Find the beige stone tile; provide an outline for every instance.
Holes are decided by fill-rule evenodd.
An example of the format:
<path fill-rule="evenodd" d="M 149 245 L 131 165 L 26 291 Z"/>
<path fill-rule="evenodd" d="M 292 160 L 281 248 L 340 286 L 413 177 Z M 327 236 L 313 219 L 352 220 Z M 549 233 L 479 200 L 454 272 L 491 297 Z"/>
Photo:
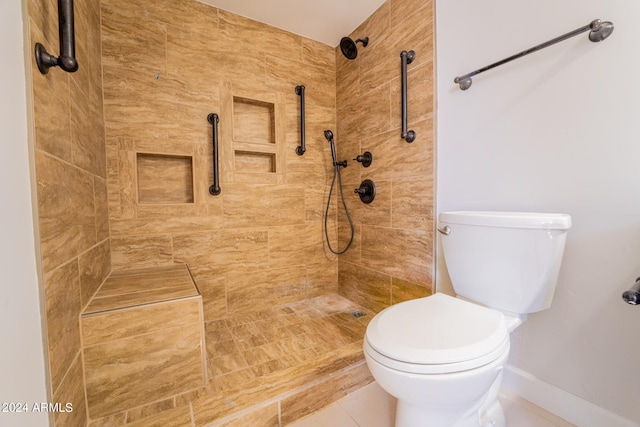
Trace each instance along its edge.
<path fill-rule="evenodd" d="M 71 161 L 71 146 L 70 139 L 71 127 L 70 114 L 69 79 L 67 73 L 49 73 L 42 75 L 38 70 L 34 59 L 32 57 L 32 75 L 35 133 L 35 147 L 66 161 Z M 58 41 L 57 30 L 58 26 L 57 15 L 57 3 L 50 1 L 38 1 L 36 5 L 32 8 L 30 26 L 31 39 L 43 43 L 50 53 L 58 47 Z M 49 28 L 51 18 L 55 19 L 52 28 L 56 29 L 55 36 L 48 42 L 34 20 L 46 19 L 47 34 L 51 32 Z M 41 11 L 45 15 L 38 15 L 35 11 Z"/>
<path fill-rule="evenodd" d="M 306 271 L 286 267 L 277 269 L 251 271 L 247 270 L 227 273 L 227 297 L 228 309 L 230 313 L 238 313 L 269 308 L 273 306 L 295 301 L 305 298 L 308 288 Z"/>
<path fill-rule="evenodd" d="M 169 233 L 186 233 L 200 231 L 209 231 L 221 229 L 221 215 L 205 215 L 183 216 L 177 214 L 170 216 L 165 213 L 164 218 L 160 216 L 153 218 L 127 218 L 127 216 L 135 216 L 136 207 L 131 206 L 131 210 L 124 208 L 119 212 L 112 211 L 112 217 L 116 216 L 117 218 L 111 218 L 110 225 L 112 236 L 117 237 L 132 235 L 155 235 Z M 167 212 L 171 211 L 168 207 Z"/>
<path fill-rule="evenodd" d="M 418 122 L 432 117 L 434 106 L 434 99 L 433 62 L 428 63 L 416 65 L 413 63 L 408 66 L 407 79 L 407 115 L 408 125 L 410 129 Z M 393 128 L 401 128 L 402 124 L 401 120 L 402 116 L 401 109 L 401 83 L 400 79 L 394 79 L 391 84 L 391 99 L 398 102 L 392 102 L 392 108 L 391 115 Z"/>
<path fill-rule="evenodd" d="M 327 406 L 345 396 L 352 391 L 356 390 L 373 381 L 366 365 L 363 363 L 342 375 L 335 376 L 329 379 L 281 401 L 281 420 L 285 425 Z"/>
<path fill-rule="evenodd" d="M 168 115 L 170 98 L 166 95 L 170 90 L 172 82 L 166 77 L 157 79 L 159 73 L 152 71 L 136 71 L 118 66 L 105 64 L 103 68 L 104 78 L 104 103 L 105 125 L 107 137 L 122 136 L 142 139 L 149 138 L 166 140 L 168 136 L 168 129 L 176 126 Z"/>
<path fill-rule="evenodd" d="M 402 38 L 397 38 L 393 36 L 390 19 L 390 9 L 389 2 L 386 2 L 363 23 L 353 34 L 360 33 L 368 35 L 370 39 L 369 45 L 365 48 L 359 48 L 358 60 L 361 61 L 361 90 L 364 95 L 392 79 L 400 77 L 400 51 L 413 49 L 406 45 L 407 41 Z"/>
<path fill-rule="evenodd" d="M 364 265 L 395 277 L 421 284 L 431 283 L 432 273 L 432 242 L 433 236 L 431 231 L 399 229 L 373 226 L 362 226 L 362 261 Z"/>
<path fill-rule="evenodd" d="M 250 368 L 246 368 L 241 370 L 235 370 L 228 374 L 217 376 L 215 378 L 215 382 L 218 389 L 222 391 L 237 390 L 241 389 L 248 383 L 254 380 L 255 376 L 253 372 Z"/>
<path fill-rule="evenodd" d="M 434 194 L 433 181 L 429 179 L 419 180 L 412 178 L 399 178 L 393 181 L 391 216 L 391 223 L 392 227 L 414 229 L 433 230 Z"/>
<path fill-rule="evenodd" d="M 200 297 L 194 297 L 195 292 L 192 287 L 177 287 L 161 289 L 155 289 L 144 292 L 116 295 L 94 298 L 86 309 L 87 313 L 99 313 L 124 308 L 135 307 L 143 305 L 170 301 L 179 299 L 190 298 L 200 299 Z"/>
<path fill-rule="evenodd" d="M 345 188 L 345 197 L 347 200 L 347 207 L 351 216 L 353 221 L 358 224 L 366 224 L 382 226 L 391 226 L 392 188 L 395 189 L 391 181 L 376 179 L 374 182 L 376 189 L 376 195 L 373 201 L 368 204 L 362 202 L 357 194 L 353 193 L 355 189 L 360 187 L 361 181 L 342 181 Z M 341 224 L 346 222 L 340 217 Z"/>
<path fill-rule="evenodd" d="M 204 385 L 206 375 L 203 371 L 203 350 L 201 346 L 201 327 L 195 324 L 192 328 L 180 327 L 113 341 L 83 348 L 88 407 L 92 417 L 100 417 L 188 391 Z"/>
<path fill-rule="evenodd" d="M 322 43 L 306 38 L 302 38 L 302 59 L 304 63 L 325 69 L 331 70 L 335 70 L 336 63 L 335 56 L 335 49 Z"/>
<path fill-rule="evenodd" d="M 108 198 L 107 181 L 94 175 L 94 200 L 95 208 L 96 230 L 96 240 L 100 242 L 110 237 L 108 209 Z"/>
<path fill-rule="evenodd" d="M 309 285 L 307 292 L 307 296 L 310 298 L 315 296 L 322 295 L 329 293 L 337 293 L 338 289 L 338 267 L 333 258 L 326 255 L 327 256 L 317 257 L 313 260 L 316 262 L 310 262 L 306 264 L 306 272 Z M 322 246 L 324 242 L 322 242 L 317 245 Z"/>
<path fill-rule="evenodd" d="M 95 420 L 91 420 L 88 424 L 88 427 L 120 427 L 125 425 L 126 421 L 126 412 L 120 412 L 120 413 L 101 418 Z"/>
<path fill-rule="evenodd" d="M 85 402 L 85 396 L 83 382 L 82 360 L 79 351 L 75 356 L 71 365 L 58 389 L 53 394 L 53 402 L 60 402 L 63 408 L 67 408 L 66 404 L 71 404 L 73 411 L 63 412 L 56 412 L 53 418 L 56 426 L 74 426 L 85 425 L 87 416 Z"/>
<path fill-rule="evenodd" d="M 304 187 L 289 185 L 268 186 L 246 185 L 237 184 L 228 187 L 223 195 L 224 211 L 224 223 L 226 227 L 234 228 L 245 227 L 270 226 L 302 223 L 305 219 L 304 194 Z"/>
<path fill-rule="evenodd" d="M 200 302 L 198 298 L 191 298 L 156 304 L 151 304 L 127 310 L 119 310 L 93 315 L 82 315 L 82 337 L 84 346 L 90 346 L 114 340 L 160 331 L 171 328 L 198 323 L 200 319 Z"/>
<path fill-rule="evenodd" d="M 173 235 L 173 247 L 175 262 L 184 262 L 191 266 L 207 265 L 211 268 L 220 266 L 228 269 L 233 267 L 250 268 L 254 266 L 261 267 L 267 264 L 268 258 L 268 234 L 266 230 L 260 229 L 250 229 L 244 230 L 226 229 L 219 232 L 179 233 Z"/>
<path fill-rule="evenodd" d="M 47 331 L 51 384 L 54 392 L 60 387 L 64 377 L 81 348 L 79 321 L 79 314 L 81 309 L 80 286 L 79 279 L 78 264 L 76 260 L 72 260 L 59 268 L 46 274 L 44 280 L 46 301 Z"/>
<path fill-rule="evenodd" d="M 421 2 L 424 7 L 416 6 L 417 0 L 393 0 L 391 3 L 391 10 L 392 30 L 389 38 L 397 43 L 401 42 L 402 50 L 414 50 L 416 53 L 416 57 L 413 63 L 408 67 L 417 66 L 423 63 L 433 61 L 434 55 L 434 37 L 433 39 L 435 20 L 434 22 L 433 1 L 429 0 Z M 412 10 L 409 14 L 404 12 L 408 9 Z"/>
<path fill-rule="evenodd" d="M 126 417 L 127 423 L 132 423 L 154 415 L 162 413 L 162 415 L 169 417 L 170 413 L 165 411 L 175 408 L 175 398 L 171 398 L 163 400 L 147 405 L 132 409 L 128 411 Z"/>
<path fill-rule="evenodd" d="M 208 277 L 208 275 L 200 276 L 194 273 L 195 281 L 202 297 L 204 314 L 204 317 L 206 321 L 222 318 L 226 316 L 227 310 L 225 282 L 224 276 L 214 277 Z"/>
<path fill-rule="evenodd" d="M 71 163 L 95 175 L 102 177 L 106 177 L 106 165 L 104 145 L 105 146 L 102 116 L 99 116 L 95 110 L 89 103 L 89 99 L 87 93 L 79 88 L 73 80 L 70 86 L 71 101 L 70 106 L 71 128 L 71 136 L 70 140 L 71 146 Z M 85 68 L 80 66 L 79 71 Z"/>
<path fill-rule="evenodd" d="M 141 71 L 156 72 L 164 72 L 166 68 L 166 24 L 153 17 L 148 17 L 145 9 L 137 2 L 130 2 L 118 0 L 101 1 L 102 29 L 102 60 L 105 65 L 118 65 L 137 69 Z"/>
<path fill-rule="evenodd" d="M 220 32 L 226 39 L 222 39 L 227 44 L 236 44 L 238 51 L 249 52 L 257 52 L 287 58 L 293 58 L 300 59 L 302 56 L 302 38 L 292 33 L 272 27 L 220 9 L 219 12 L 219 26 Z"/>
<path fill-rule="evenodd" d="M 220 376 L 242 370 L 248 367 L 248 366 L 241 353 L 237 352 L 213 357 L 210 361 L 211 370 L 216 379 Z"/>
<path fill-rule="evenodd" d="M 339 293 L 357 304 L 370 309 L 375 312 L 378 312 L 390 305 L 391 291 L 391 278 L 388 274 L 384 274 L 377 271 L 347 262 L 341 261 L 339 265 Z"/>
<path fill-rule="evenodd" d="M 422 298 L 431 295 L 434 291 L 434 285 L 430 283 L 423 285 L 413 283 L 396 278 L 392 278 L 391 304 L 396 304 L 396 303 L 418 298 Z"/>
<path fill-rule="evenodd" d="M 434 159 L 433 152 L 433 119 L 430 118 L 415 124 L 412 128 L 417 134 L 416 140 L 410 144 L 406 143 L 400 136 L 400 129 L 395 130 L 374 136 L 363 143 L 362 150 L 374 153 L 374 160 L 366 172 L 367 178 L 377 181 L 383 179 L 394 179 L 400 177 L 413 177 L 417 180 L 428 182 L 433 182 Z M 426 185 L 434 185 L 430 183 Z"/>
<path fill-rule="evenodd" d="M 284 226 L 270 227 L 268 231 L 269 259 L 269 265 L 273 267 L 282 267 L 296 265 L 304 265 L 312 260 L 316 260 L 323 257 L 322 247 L 323 237 L 323 231 L 319 223 L 306 223 Z"/>
<path fill-rule="evenodd" d="M 193 426 L 193 423 L 189 406 L 184 406 L 169 410 L 126 424 L 129 427 L 164 427 L 168 426 L 177 427 L 189 427 Z"/>
<path fill-rule="evenodd" d="M 111 242 L 112 263 L 113 269 L 126 269 L 148 267 L 170 264 L 173 262 L 171 242 L 172 242 L 171 235 L 151 235 L 147 236 L 112 237 Z"/>
<path fill-rule="evenodd" d="M 89 301 L 107 277 L 111 271 L 110 244 L 110 240 L 107 239 L 92 248 L 79 256 L 78 260 L 82 306 L 86 306 Z"/>
<path fill-rule="evenodd" d="M 228 422 L 224 422 L 219 426 L 224 427 L 244 427 L 248 426 L 257 427 L 279 427 L 278 414 L 278 403 L 273 403 L 254 410 L 245 415 L 236 418 Z"/>
<path fill-rule="evenodd" d="M 87 173 L 47 155 L 40 151 L 36 151 L 36 171 L 40 232 L 43 266 L 45 272 L 50 270 L 91 247 L 96 244 L 96 231 L 94 201 L 93 177 Z"/>

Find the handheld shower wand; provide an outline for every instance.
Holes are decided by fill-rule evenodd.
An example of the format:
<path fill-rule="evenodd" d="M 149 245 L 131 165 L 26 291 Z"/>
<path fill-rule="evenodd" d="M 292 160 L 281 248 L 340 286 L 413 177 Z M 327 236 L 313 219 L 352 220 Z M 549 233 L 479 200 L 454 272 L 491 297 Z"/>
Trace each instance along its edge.
<path fill-rule="evenodd" d="M 331 130 L 324 130 L 324 135 L 328 142 L 329 142 L 332 156 L 332 159 L 334 167 L 337 163 L 337 157 L 336 153 L 334 140 L 333 133 Z"/>
<path fill-rule="evenodd" d="M 348 250 L 352 243 L 354 238 L 354 226 L 346 205 L 343 192 L 340 171 L 340 167 L 347 167 L 347 160 L 338 163 L 333 133 L 331 130 L 325 130 L 324 135 L 330 145 L 333 165 L 333 177 L 330 188 L 324 218 L 324 226 L 325 236 L 328 248 L 333 254 L 339 255 L 344 253 Z M 328 219 L 332 193 L 336 184 L 336 177 L 338 187 L 337 191 L 340 195 L 345 214 L 349 223 L 351 231 L 350 238 L 345 248 L 341 250 L 337 250 L 332 247 L 329 239 L 328 230 Z"/>
<path fill-rule="evenodd" d="M 345 160 L 341 162 L 337 162 L 337 157 L 334 140 L 333 132 L 330 130 L 325 130 L 324 135 L 328 142 L 329 142 L 331 151 L 333 164 L 334 168 L 338 166 L 347 167 L 347 161 Z"/>

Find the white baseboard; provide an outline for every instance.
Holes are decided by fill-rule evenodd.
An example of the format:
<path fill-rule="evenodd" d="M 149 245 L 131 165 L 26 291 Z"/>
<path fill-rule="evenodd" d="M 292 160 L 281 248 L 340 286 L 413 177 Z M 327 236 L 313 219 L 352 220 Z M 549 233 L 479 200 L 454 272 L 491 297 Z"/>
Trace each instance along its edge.
<path fill-rule="evenodd" d="M 547 411 L 579 427 L 640 427 L 640 425 L 617 415 L 543 381 L 526 372 L 506 364 L 503 377 L 502 388 L 507 392 L 517 395 Z"/>

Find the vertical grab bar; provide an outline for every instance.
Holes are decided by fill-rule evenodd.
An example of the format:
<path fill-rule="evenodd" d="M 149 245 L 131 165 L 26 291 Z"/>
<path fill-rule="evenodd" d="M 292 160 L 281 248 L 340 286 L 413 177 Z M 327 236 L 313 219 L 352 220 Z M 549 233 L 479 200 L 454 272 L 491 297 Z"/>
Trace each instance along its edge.
<path fill-rule="evenodd" d="M 219 162 L 218 149 L 218 130 L 219 116 L 215 113 L 210 113 L 207 118 L 208 122 L 212 125 L 212 134 L 213 156 L 213 184 L 209 188 L 209 193 L 212 195 L 218 195 L 222 192 L 219 183 L 219 167 L 218 160 Z"/>
<path fill-rule="evenodd" d="M 74 72 L 78 70 L 78 64 L 75 55 L 74 16 L 74 11 L 73 0 L 58 0 L 59 46 L 60 44 L 60 56 L 56 57 L 48 53 L 41 43 L 35 43 L 35 58 L 39 71 L 43 74 L 47 74 L 50 67 L 58 66 L 66 72 Z"/>
<path fill-rule="evenodd" d="M 305 85 L 299 85 L 294 88 L 296 93 L 300 98 L 300 137 L 301 145 L 296 148 L 296 152 L 300 157 L 304 154 L 306 150 L 305 131 Z"/>
<path fill-rule="evenodd" d="M 407 130 L 408 126 L 407 107 L 407 65 L 412 63 L 415 58 L 415 52 L 412 50 L 408 51 L 402 51 L 400 55 L 401 59 L 401 93 L 402 115 L 402 130 L 401 136 L 406 142 L 411 143 L 416 139 L 416 133 L 412 130 Z"/>

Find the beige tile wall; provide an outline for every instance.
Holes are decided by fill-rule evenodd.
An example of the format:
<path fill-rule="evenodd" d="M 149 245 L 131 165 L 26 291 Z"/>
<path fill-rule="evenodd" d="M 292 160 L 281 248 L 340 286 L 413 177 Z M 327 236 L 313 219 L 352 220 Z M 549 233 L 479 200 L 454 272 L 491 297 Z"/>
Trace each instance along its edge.
<path fill-rule="evenodd" d="M 377 312 L 390 304 L 430 294 L 433 289 L 433 210 L 434 195 L 433 40 L 433 2 L 422 0 L 388 0 L 350 35 L 353 39 L 370 37 L 368 48 L 358 44 L 358 57 L 348 61 L 336 48 L 337 87 L 338 158 L 350 160 L 365 151 L 373 153 L 373 164 L 368 168 L 357 165 L 343 169 L 344 194 L 352 193 L 363 179 L 374 180 L 377 190 L 376 199 L 368 206 L 353 196 L 347 196 L 347 205 L 355 225 L 355 238 L 352 248 L 339 258 L 339 293 Z M 401 139 L 400 54 L 404 50 L 415 50 L 416 58 L 408 67 L 408 111 L 409 129 L 416 130 L 417 138 L 410 144 Z M 349 235 L 349 227 L 344 215 L 339 215 L 340 244 L 345 245 Z"/>
<path fill-rule="evenodd" d="M 61 426 L 79 426 L 87 424 L 79 321 L 79 312 L 107 276 L 111 269 L 102 91 L 100 27 L 100 14 L 98 2 L 87 0 L 75 0 L 76 55 L 80 69 L 71 75 L 58 68 L 51 68 L 47 75 L 40 74 L 33 59 L 31 70 L 33 93 L 35 136 L 35 163 L 37 190 L 38 223 L 45 292 L 46 322 L 51 402 L 73 403 L 73 412 L 55 414 L 55 424 Z M 52 55 L 59 55 L 57 0 L 28 0 L 30 40 L 31 46 L 40 41 Z"/>
<path fill-rule="evenodd" d="M 206 321 L 248 311 L 255 311 L 337 290 L 337 259 L 324 251 L 322 216 L 331 169 L 329 148 L 323 137 L 323 129 L 335 128 L 335 51 L 329 46 L 190 0 L 105 0 L 101 1 L 108 195 L 112 237 L 111 250 L 114 269 L 126 269 L 185 262 L 190 266 L 203 297 Z M 193 158 L 193 203 L 163 203 L 138 204 L 136 153 L 154 153 Z M 208 194 L 212 179 L 211 125 L 207 121 L 208 113 L 219 113 L 220 172 L 222 193 L 216 197 Z M 299 98 L 293 89 L 302 83 L 306 86 L 307 153 L 300 157 L 294 152 L 299 142 Z M 254 124 L 274 127 L 239 132 L 233 121 L 248 121 L 256 113 Z M 158 186 L 170 171 L 169 167 L 156 175 Z M 261 101 L 257 103 L 239 101 L 233 109 L 233 97 Z M 245 153 L 234 160 L 234 149 Z M 263 135 L 276 136 L 275 147 L 270 138 Z"/>

